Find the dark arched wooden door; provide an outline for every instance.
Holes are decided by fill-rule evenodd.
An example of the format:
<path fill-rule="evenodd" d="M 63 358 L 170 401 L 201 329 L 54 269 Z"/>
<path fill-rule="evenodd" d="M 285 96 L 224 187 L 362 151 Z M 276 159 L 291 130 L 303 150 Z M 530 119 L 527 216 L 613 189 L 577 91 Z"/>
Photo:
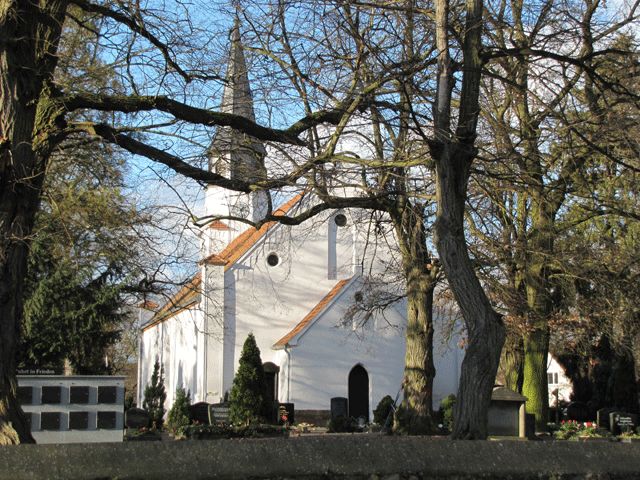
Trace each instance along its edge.
<path fill-rule="evenodd" d="M 360 365 L 354 366 L 349 375 L 348 384 L 349 415 L 354 418 L 364 417 L 369 422 L 369 378 L 366 369 Z"/>

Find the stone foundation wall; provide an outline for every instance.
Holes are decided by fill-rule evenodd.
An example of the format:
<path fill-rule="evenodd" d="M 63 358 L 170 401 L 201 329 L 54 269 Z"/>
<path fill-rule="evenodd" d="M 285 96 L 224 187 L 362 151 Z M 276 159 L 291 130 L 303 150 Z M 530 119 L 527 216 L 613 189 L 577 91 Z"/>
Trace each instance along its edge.
<path fill-rule="evenodd" d="M 0 480 L 111 479 L 283 479 L 417 480 L 424 479 L 509 479 L 513 480 L 546 479 L 640 479 L 640 445 L 605 442 L 457 441 L 419 437 L 387 437 L 368 434 L 305 436 L 279 439 L 140 442 L 101 444 L 29 445 L 0 447 Z"/>

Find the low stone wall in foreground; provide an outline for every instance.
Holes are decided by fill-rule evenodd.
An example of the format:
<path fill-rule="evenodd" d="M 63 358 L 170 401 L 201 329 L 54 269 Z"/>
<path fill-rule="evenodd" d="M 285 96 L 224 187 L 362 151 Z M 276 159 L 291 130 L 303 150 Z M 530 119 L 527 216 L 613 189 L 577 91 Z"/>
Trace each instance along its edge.
<path fill-rule="evenodd" d="M 420 437 L 390 437 L 358 434 L 313 436 L 282 439 L 258 439 L 164 442 L 131 442 L 115 444 L 27 445 L 0 447 L 0 480 L 39 479 L 248 479 L 394 479 L 537 479 L 541 478 L 640 479 L 640 444 L 628 444 L 601 442 L 453 441 Z"/>

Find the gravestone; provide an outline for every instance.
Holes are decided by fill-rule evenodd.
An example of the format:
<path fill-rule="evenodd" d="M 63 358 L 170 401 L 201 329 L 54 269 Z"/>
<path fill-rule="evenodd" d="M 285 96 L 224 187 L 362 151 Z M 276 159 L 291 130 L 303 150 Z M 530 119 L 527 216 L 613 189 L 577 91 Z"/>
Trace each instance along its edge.
<path fill-rule="evenodd" d="M 638 415 L 624 412 L 617 411 L 615 412 L 611 412 L 609 418 L 610 426 L 610 430 L 613 435 L 618 435 L 623 432 L 633 431 L 638 424 Z"/>
<path fill-rule="evenodd" d="M 33 388 L 30 386 L 18 387 L 18 388 L 18 400 L 21 405 L 29 405 L 33 404 Z"/>
<path fill-rule="evenodd" d="M 618 411 L 617 409 L 612 407 L 606 407 L 598 410 L 596 414 L 596 423 L 598 427 L 603 429 L 610 430 L 610 413 Z"/>
<path fill-rule="evenodd" d="M 116 403 L 117 399 L 117 388 L 114 386 L 98 386 L 98 403 L 107 404 L 112 404 Z"/>
<path fill-rule="evenodd" d="M 60 430 L 60 412 L 43 412 L 40 419 L 41 421 L 41 430 Z"/>
<path fill-rule="evenodd" d="M 74 412 L 69 412 L 69 430 L 88 430 L 88 412 Z"/>
<path fill-rule="evenodd" d="M 70 403 L 75 404 L 89 404 L 89 387 L 85 386 L 70 386 Z"/>
<path fill-rule="evenodd" d="M 488 412 L 487 425 L 488 436 L 513 436 L 525 438 L 527 433 L 526 428 L 526 417 L 525 406 L 527 398 L 505 387 L 495 387 L 492 393 L 491 400 Z"/>
<path fill-rule="evenodd" d="M 568 404 L 566 408 L 566 412 L 567 419 L 576 421 L 581 422 L 590 421 L 589 408 L 586 403 L 577 401 Z"/>
<path fill-rule="evenodd" d="M 138 429 L 148 427 L 150 422 L 150 417 L 147 411 L 143 409 L 137 408 L 129 408 L 125 413 L 125 427 L 133 429 Z"/>
<path fill-rule="evenodd" d="M 62 387 L 58 386 L 43 386 L 41 390 L 41 404 L 61 404 L 61 393 Z"/>
<path fill-rule="evenodd" d="M 331 415 L 331 419 L 335 419 L 341 417 L 348 418 L 348 399 L 344 397 L 334 397 L 330 399 Z"/>
<path fill-rule="evenodd" d="M 116 411 L 99 411 L 97 414 L 97 429 L 116 429 Z"/>
<path fill-rule="evenodd" d="M 295 423 L 295 418 L 294 403 L 280 403 L 278 409 L 278 423 L 281 424 L 287 423 L 291 425 Z M 282 417 L 286 417 L 286 419 Z"/>
<path fill-rule="evenodd" d="M 229 409 L 228 404 L 224 403 L 217 404 L 209 404 L 209 424 L 225 423 L 229 423 Z"/>
<path fill-rule="evenodd" d="M 209 404 L 205 402 L 199 402 L 194 404 L 189 407 L 189 411 L 191 420 L 196 422 L 200 424 L 209 424 Z"/>

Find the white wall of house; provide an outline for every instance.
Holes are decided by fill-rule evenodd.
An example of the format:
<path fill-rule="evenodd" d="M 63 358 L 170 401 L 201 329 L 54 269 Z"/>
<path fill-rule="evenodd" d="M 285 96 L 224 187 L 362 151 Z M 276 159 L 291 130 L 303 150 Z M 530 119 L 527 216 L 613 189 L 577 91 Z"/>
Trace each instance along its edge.
<path fill-rule="evenodd" d="M 571 402 L 570 398 L 573 391 L 573 387 L 571 381 L 566 375 L 564 369 L 551 354 L 548 354 L 547 361 L 547 377 L 549 400 L 549 406 L 556 406 L 556 395 L 555 391 L 557 390 L 558 394 L 558 400 L 561 402 Z"/>

